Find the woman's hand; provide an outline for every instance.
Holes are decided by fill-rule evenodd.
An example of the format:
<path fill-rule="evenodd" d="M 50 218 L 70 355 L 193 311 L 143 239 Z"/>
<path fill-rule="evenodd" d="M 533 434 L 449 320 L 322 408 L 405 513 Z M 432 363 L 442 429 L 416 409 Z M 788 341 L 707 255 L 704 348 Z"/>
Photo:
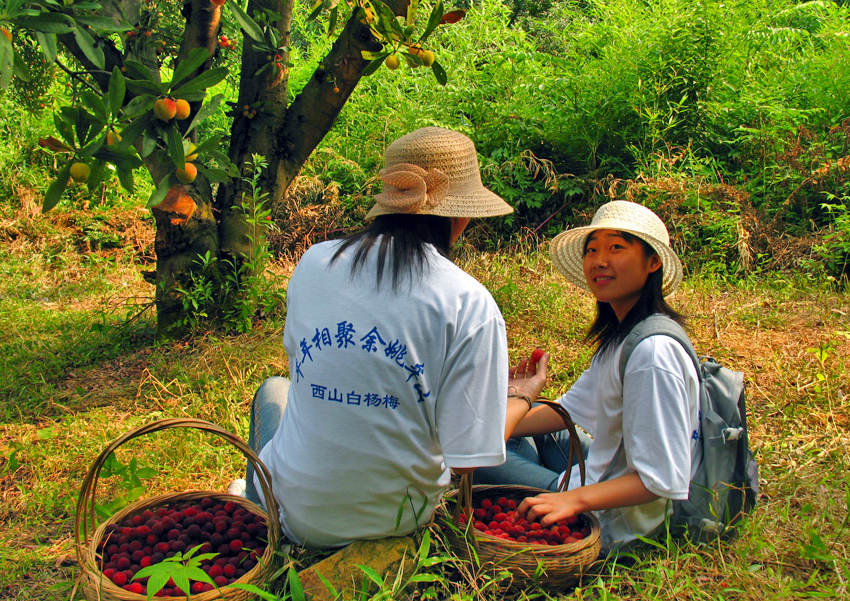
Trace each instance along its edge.
<path fill-rule="evenodd" d="M 509 368 L 508 394 L 524 395 L 528 397 L 533 401 L 538 398 L 546 382 L 549 353 L 544 353 L 535 366 L 531 365 L 531 361 L 528 359 L 522 361 L 516 366 Z"/>
<path fill-rule="evenodd" d="M 526 497 L 517 508 L 517 512 L 530 521 L 539 520 L 542 525 L 547 526 L 563 519 L 571 518 L 585 510 L 579 503 L 578 495 L 574 495 L 572 491 L 556 493 L 543 493 L 534 497 Z"/>

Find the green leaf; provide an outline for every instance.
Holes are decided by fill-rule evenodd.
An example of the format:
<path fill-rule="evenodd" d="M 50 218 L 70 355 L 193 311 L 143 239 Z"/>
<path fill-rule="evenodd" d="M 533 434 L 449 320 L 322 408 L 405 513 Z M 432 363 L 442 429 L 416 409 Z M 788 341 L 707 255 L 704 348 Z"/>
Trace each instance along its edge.
<path fill-rule="evenodd" d="M 152 115 L 151 110 L 156 98 L 155 96 L 147 94 L 133 97 L 124 108 L 124 114 L 126 117 L 133 118 L 145 115 Z"/>
<path fill-rule="evenodd" d="M 369 578 L 371 580 L 380 587 L 384 587 L 384 580 L 377 571 L 373 568 L 367 565 L 355 564 L 358 568 L 366 574 Z"/>
<path fill-rule="evenodd" d="M 297 572 L 295 571 L 294 567 L 290 566 L 287 576 L 287 582 L 289 589 L 289 591 L 292 601 L 306 601 L 304 591 Z"/>
<path fill-rule="evenodd" d="M 79 108 L 76 112 L 74 124 L 74 128 L 79 146 L 85 146 L 89 139 L 89 132 L 94 121 L 93 116 L 86 111 Z"/>
<path fill-rule="evenodd" d="M 210 183 L 215 183 L 228 181 L 233 178 L 225 170 L 214 168 L 208 168 L 199 166 L 199 171 L 203 173 L 206 179 L 208 179 Z"/>
<path fill-rule="evenodd" d="M 246 591 L 251 593 L 267 601 L 278 601 L 279 597 L 276 595 L 262 589 L 256 585 L 245 583 L 235 583 L 228 585 L 228 587 Z"/>
<path fill-rule="evenodd" d="M 6 89 L 11 81 L 14 70 L 14 51 L 11 43 L 4 35 L 0 35 L 0 63 L 0 89 Z"/>
<path fill-rule="evenodd" d="M 228 73 L 228 69 L 224 67 L 220 67 L 204 72 L 171 92 L 174 96 L 187 99 L 191 96 L 202 92 L 225 79 Z"/>
<path fill-rule="evenodd" d="M 330 37 L 333 33 L 337 25 L 339 9 L 338 6 L 334 6 L 330 12 L 328 26 L 328 36 Z"/>
<path fill-rule="evenodd" d="M 431 540 L 430 536 L 430 532 L 426 529 L 423 534 L 422 540 L 418 549 L 419 561 L 423 560 L 429 556 Z"/>
<path fill-rule="evenodd" d="M 119 148 L 134 145 L 136 141 L 142 133 L 151 123 L 151 117 L 150 113 L 146 113 L 146 114 L 132 122 L 120 132 L 122 138 L 118 145 Z"/>
<path fill-rule="evenodd" d="M 187 129 L 187 133 L 190 132 L 206 119 L 213 114 L 217 112 L 224 98 L 224 94 L 218 94 L 214 96 L 197 111 L 190 124 Z"/>
<path fill-rule="evenodd" d="M 54 125 L 65 143 L 70 147 L 74 148 L 76 147 L 73 130 L 73 121 L 75 117 L 72 110 L 68 107 L 63 107 L 58 113 L 54 113 Z"/>
<path fill-rule="evenodd" d="M 66 15 L 56 12 L 46 12 L 36 16 L 25 16 L 19 17 L 16 21 L 18 26 L 38 32 L 54 34 L 68 33 L 75 29 L 74 21 Z"/>
<path fill-rule="evenodd" d="M 85 105 L 86 106 L 93 111 L 95 117 L 101 121 L 106 122 L 108 117 L 106 106 L 104 102 L 104 98 L 94 93 L 90 89 L 85 89 L 80 92 L 80 97 Z"/>
<path fill-rule="evenodd" d="M 179 63 L 174 71 L 169 87 L 173 89 L 176 85 L 180 83 L 209 59 L 212 56 L 206 48 L 195 48 L 182 60 Z"/>
<path fill-rule="evenodd" d="M 152 95 L 156 97 L 164 96 L 165 92 L 163 86 L 147 80 L 141 79 L 127 79 L 126 82 L 127 88 L 135 95 Z"/>
<path fill-rule="evenodd" d="M 101 33 L 112 33 L 128 31 L 135 28 L 125 20 L 116 23 L 113 17 L 75 15 L 75 18 L 77 22 L 88 26 L 94 30 Z"/>
<path fill-rule="evenodd" d="M 172 122 L 166 130 L 166 143 L 169 156 L 176 168 L 182 168 L 186 162 L 183 151 L 182 136 L 176 123 Z"/>
<path fill-rule="evenodd" d="M 16 77 L 22 81 L 27 83 L 31 81 L 30 72 L 28 65 L 24 61 L 20 55 L 14 52 L 14 68 L 13 70 Z"/>
<path fill-rule="evenodd" d="M 124 64 L 126 71 L 127 78 L 144 80 L 152 83 L 156 83 L 156 80 L 152 72 L 143 64 L 134 60 L 127 60 Z"/>
<path fill-rule="evenodd" d="M 235 18 L 240 26 L 250 38 L 257 42 L 262 42 L 264 38 L 262 29 L 259 24 L 250 17 L 243 9 L 240 5 L 238 0 L 235 0 L 227 4 L 232 9 Z"/>
<path fill-rule="evenodd" d="M 163 178 L 149 198 L 146 205 L 149 208 L 159 204 L 166 196 L 171 185 L 171 178 L 170 174 L 163 177 Z"/>
<path fill-rule="evenodd" d="M 439 575 L 435 574 L 424 574 L 416 574 L 408 579 L 408 583 L 431 582 L 435 582 L 442 581 L 442 579 Z"/>
<path fill-rule="evenodd" d="M 141 137 L 141 149 L 140 153 L 143 158 L 147 157 L 156 150 L 157 146 L 158 139 L 150 134 L 148 131 L 143 131 Z"/>
<path fill-rule="evenodd" d="M 56 35 L 42 32 L 36 32 L 36 37 L 38 44 L 45 56 L 48 63 L 52 63 L 55 61 L 58 54 L 58 43 Z"/>
<path fill-rule="evenodd" d="M 122 106 L 126 92 L 126 81 L 118 66 L 114 66 L 110 78 L 107 97 L 108 99 L 109 112 L 113 116 L 117 115 Z"/>
<path fill-rule="evenodd" d="M 216 134 L 205 139 L 197 145 L 194 152 L 198 154 L 206 153 L 211 151 L 215 151 L 220 148 L 223 134 Z M 218 156 L 225 158 L 226 162 L 229 162 L 227 155 L 219 151 Z"/>
<path fill-rule="evenodd" d="M 71 163 L 69 161 L 60 171 L 56 180 L 52 182 L 45 194 L 42 209 L 43 213 L 48 211 L 57 205 L 68 184 L 70 167 Z"/>
<path fill-rule="evenodd" d="M 361 77 L 366 77 L 374 73 L 383 63 L 383 59 L 378 58 L 371 61 L 363 70 Z"/>
<path fill-rule="evenodd" d="M 97 68 L 101 70 L 105 68 L 105 59 L 103 51 L 97 44 L 95 40 L 86 30 L 81 27 L 74 28 L 74 36 L 78 45 L 88 60 Z"/>
<path fill-rule="evenodd" d="M 428 23 L 419 41 L 426 39 L 436 28 L 439 24 L 444 12 L 444 8 L 442 0 L 439 0 L 433 8 L 429 18 Z"/>
<path fill-rule="evenodd" d="M 445 71 L 439 63 L 435 61 L 431 66 L 432 71 L 435 77 L 440 85 L 446 85 L 447 81 L 447 75 Z"/>
<path fill-rule="evenodd" d="M 361 56 L 364 60 L 368 60 L 370 61 L 378 59 L 382 59 L 389 55 L 389 52 L 382 51 L 376 52 L 365 50 L 360 51 Z"/>
<path fill-rule="evenodd" d="M 116 172 L 120 183 L 125 190 L 130 193 L 134 193 L 134 178 L 133 167 L 122 162 L 116 165 Z"/>

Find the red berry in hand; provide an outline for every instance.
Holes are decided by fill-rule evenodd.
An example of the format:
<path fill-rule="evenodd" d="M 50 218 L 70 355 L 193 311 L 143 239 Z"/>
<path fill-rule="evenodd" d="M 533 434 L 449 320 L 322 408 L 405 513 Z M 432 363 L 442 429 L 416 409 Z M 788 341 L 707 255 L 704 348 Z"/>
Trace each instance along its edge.
<path fill-rule="evenodd" d="M 544 351 L 538 348 L 535 348 L 532 353 L 530 359 L 530 368 L 536 370 L 537 364 L 544 354 Z"/>

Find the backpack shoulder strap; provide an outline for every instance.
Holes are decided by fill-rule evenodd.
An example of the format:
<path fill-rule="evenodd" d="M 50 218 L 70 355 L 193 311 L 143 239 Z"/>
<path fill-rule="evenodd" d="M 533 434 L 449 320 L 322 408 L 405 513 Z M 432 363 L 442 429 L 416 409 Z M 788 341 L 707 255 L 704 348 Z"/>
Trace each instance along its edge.
<path fill-rule="evenodd" d="M 634 326 L 624 340 L 619 362 L 619 370 L 621 383 L 624 379 L 626 365 L 635 347 L 645 338 L 655 335 L 666 335 L 677 341 L 686 350 L 694 364 L 697 375 L 701 378 L 700 361 L 688 336 L 680 324 L 664 314 L 656 313 L 647 317 Z"/>

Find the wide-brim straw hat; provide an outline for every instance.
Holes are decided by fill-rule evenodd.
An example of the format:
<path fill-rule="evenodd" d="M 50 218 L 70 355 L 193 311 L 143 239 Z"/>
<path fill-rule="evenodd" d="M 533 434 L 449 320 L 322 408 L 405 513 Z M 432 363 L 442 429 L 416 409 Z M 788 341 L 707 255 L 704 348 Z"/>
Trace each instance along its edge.
<path fill-rule="evenodd" d="M 385 166 L 378 175 L 384 183 L 383 191 L 375 196 L 376 203 L 365 217 L 369 219 L 379 215 L 396 213 L 434 215 L 448 217 L 471 218 L 489 217 L 510 214 L 514 209 L 500 197 L 482 185 L 476 149 L 471 139 L 461 133 L 438 127 L 424 127 L 404 135 L 389 145 L 385 152 Z"/>
<path fill-rule="evenodd" d="M 571 229 L 557 235 L 550 243 L 550 251 L 554 266 L 570 281 L 585 290 L 589 290 L 583 270 L 584 250 L 586 238 L 593 231 L 607 229 L 627 232 L 644 240 L 656 251 L 662 262 L 662 294 L 666 296 L 672 293 L 682 281 L 683 273 L 681 261 L 671 246 L 668 231 L 661 219 L 649 208 L 634 202 L 617 200 L 602 205 L 595 214 L 590 225 Z"/>

